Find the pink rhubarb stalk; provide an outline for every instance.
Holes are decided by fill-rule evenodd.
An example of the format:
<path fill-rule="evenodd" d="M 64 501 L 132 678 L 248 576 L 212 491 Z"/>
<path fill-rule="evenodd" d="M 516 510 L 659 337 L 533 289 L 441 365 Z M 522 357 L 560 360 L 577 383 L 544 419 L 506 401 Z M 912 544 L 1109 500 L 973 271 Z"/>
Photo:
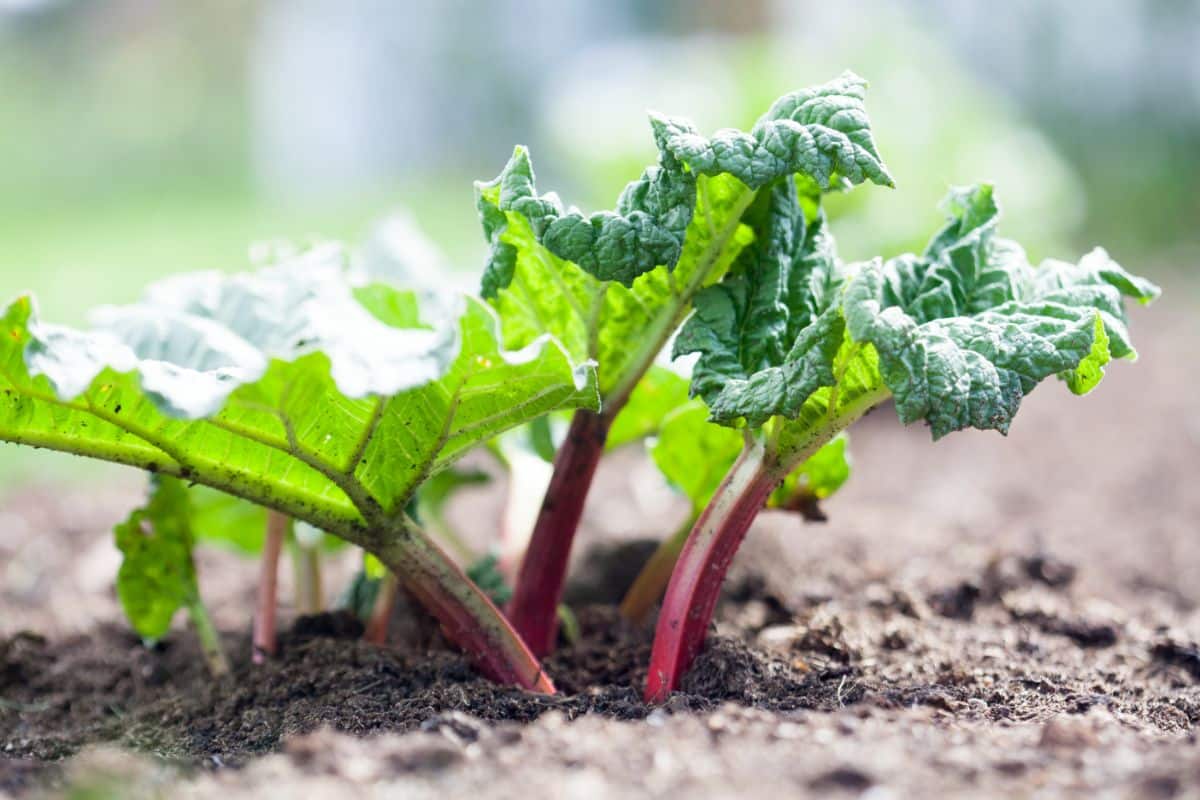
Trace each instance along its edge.
<path fill-rule="evenodd" d="M 513 596 L 507 608 L 508 618 L 536 655 L 541 658 L 553 649 L 558 627 L 557 607 L 561 598 L 573 540 L 593 477 L 603 452 L 609 426 L 609 417 L 586 410 L 577 410 L 574 415 L 566 439 L 556 455 L 553 474 L 518 574 Z"/>
<path fill-rule="evenodd" d="M 483 674 L 495 681 L 541 693 L 554 694 L 554 687 L 531 650 L 491 601 L 431 539 L 409 522 L 405 521 L 406 528 L 371 550 L 395 575 L 404 589 L 438 620 L 448 638 L 472 657 Z"/>
<path fill-rule="evenodd" d="M 254 664 L 260 664 L 277 652 L 276 629 L 279 560 L 289 524 L 288 516 L 269 509 L 267 519 L 265 540 L 261 559 L 252 636 L 252 659 Z"/>
<path fill-rule="evenodd" d="M 399 584 L 396 577 L 389 571 L 379 582 L 378 591 L 372 611 L 364 633 L 364 639 L 378 645 L 386 644 L 391 621 L 399 594 Z"/>
<path fill-rule="evenodd" d="M 716 492 L 713 500 L 696 521 L 672 574 L 658 620 L 645 692 L 646 702 L 661 703 L 668 698 L 702 647 L 710 625 L 722 582 L 732 559 L 749 528 L 782 476 L 774 463 L 764 460 L 762 446 L 756 443 L 743 452 Z"/>

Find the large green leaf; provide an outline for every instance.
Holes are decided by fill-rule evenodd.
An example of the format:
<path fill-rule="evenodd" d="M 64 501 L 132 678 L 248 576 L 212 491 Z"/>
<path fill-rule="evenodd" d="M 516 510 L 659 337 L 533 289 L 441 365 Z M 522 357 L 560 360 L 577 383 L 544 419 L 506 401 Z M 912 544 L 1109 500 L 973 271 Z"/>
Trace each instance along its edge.
<path fill-rule="evenodd" d="M 864 82 L 848 74 L 830 84 L 781 98 L 749 134 L 722 130 L 710 140 L 697 135 L 688 121 L 651 116 L 660 161 L 624 191 L 615 211 L 585 217 L 577 211 L 565 211 L 554 194 L 538 195 L 528 152 L 519 147 L 501 174 L 491 182 L 477 184 L 477 204 L 492 251 L 482 282 L 483 295 L 497 308 L 504 323 L 506 344 L 515 347 L 544 332 L 556 336 L 575 357 L 596 360 L 601 393 L 610 407 L 620 407 L 689 310 L 696 292 L 719 279 L 753 238 L 742 218 L 763 185 L 799 180 L 809 193 L 868 180 L 890 185 L 891 181 L 874 148 L 862 104 Z"/>
<path fill-rule="evenodd" d="M 1022 399 L 1044 378 L 1061 374 L 1078 393 L 1095 387 L 1109 358 L 1134 358 L 1123 305 L 1124 296 L 1148 303 L 1160 292 L 1156 286 L 1125 271 L 1098 248 L 1076 264 L 1049 260 L 1038 267 L 1030 265 L 1019 245 L 993 236 L 999 211 L 990 185 L 953 190 L 946 204 L 950 222 L 932 239 L 924 254 L 865 264 L 846 287 L 845 314 L 850 337 L 873 346 L 879 355 L 882 379 L 894 396 L 901 421 L 927 420 L 935 438 L 966 427 L 1007 431 Z"/>
<path fill-rule="evenodd" d="M 92 331 L 80 332 L 39 322 L 28 299 L 18 300 L 5 311 L 0 349 L 0 438 L 87 455 L 182 477 L 276 508 L 337 534 L 353 534 L 369 515 L 400 513 L 417 487 L 476 443 L 557 408 L 596 407 L 598 400 L 592 372 L 571 359 L 555 341 L 542 336 L 516 352 L 500 346 L 494 312 L 475 300 L 436 301 L 392 288 L 352 286 L 338 265 L 289 264 L 242 276 L 201 275 L 175 279 L 149 289 L 146 303 L 103 311 Z"/>
<path fill-rule="evenodd" d="M 950 220 L 933 238 L 923 254 L 870 262 L 848 270 L 839 265 L 819 213 L 788 184 L 776 184 L 747 217 L 757 236 L 723 280 L 697 297 L 697 310 L 678 338 L 675 351 L 701 353 L 691 390 L 709 401 L 713 420 L 732 425 L 765 426 L 776 450 L 804 459 L 847 424 L 892 393 L 901 421 L 927 420 L 935 438 L 965 427 L 1007 429 L 1023 397 L 1045 378 L 1058 374 L 1074 392 L 1087 392 L 1097 384 L 1110 357 L 1133 357 L 1123 303 L 1125 296 L 1147 303 L 1159 293 L 1156 286 L 1127 272 L 1098 249 L 1076 264 L 1054 261 L 1031 267 L 1019 245 L 994 236 L 999 210 L 989 185 L 952 190 L 945 206 Z"/>

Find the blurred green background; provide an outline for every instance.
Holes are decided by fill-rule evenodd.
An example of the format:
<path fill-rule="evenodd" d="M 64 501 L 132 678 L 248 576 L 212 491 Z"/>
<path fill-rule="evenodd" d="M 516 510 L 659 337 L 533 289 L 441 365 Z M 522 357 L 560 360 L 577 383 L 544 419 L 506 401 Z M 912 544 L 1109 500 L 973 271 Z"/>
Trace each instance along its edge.
<path fill-rule="evenodd" d="M 1098 242 L 1131 267 L 1157 278 L 1188 273 L 1200 249 L 1200 60 L 1200 3 L 1193 0 L 1096 0 L 1085 13 L 1074 0 L 1018 1 L 992 7 L 944 0 L 892 0 L 839 4 L 761 0 L 585 3 L 580 0 L 416 3 L 375 0 L 210 0 L 0 0 L 0 296 L 35 291 L 47 319 L 79 323 L 96 303 L 132 301 L 149 278 L 183 270 L 245 268 L 254 241 L 336 238 L 361 243 L 386 231 L 412 239 L 411 226 L 380 227 L 393 214 L 413 219 L 428 238 L 419 244 L 469 282 L 484 252 L 473 208 L 471 180 L 496 175 L 517 141 L 531 146 L 541 186 L 584 208 L 610 207 L 617 193 L 654 155 L 645 109 L 690 116 L 704 129 L 748 125 L 780 94 L 853 69 L 872 81 L 868 102 L 881 149 L 901 189 L 864 189 L 830 202 L 842 255 L 854 258 L 918 248 L 940 220 L 935 204 L 951 184 L 993 179 L 1006 212 L 1003 232 L 1026 243 L 1032 257 L 1073 257 Z"/>

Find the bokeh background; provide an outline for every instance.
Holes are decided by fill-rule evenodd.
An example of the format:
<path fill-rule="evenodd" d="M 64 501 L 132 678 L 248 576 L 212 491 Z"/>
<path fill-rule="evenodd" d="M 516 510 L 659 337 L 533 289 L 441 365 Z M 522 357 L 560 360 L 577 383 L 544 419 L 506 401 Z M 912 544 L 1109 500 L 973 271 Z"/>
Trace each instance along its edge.
<path fill-rule="evenodd" d="M 1072 257 L 1100 242 L 1128 266 L 1189 294 L 1200 240 L 1200 2 L 1190 0 L 1023 0 L 994 4 L 931 0 L 876 0 L 843 4 L 773 0 L 585 3 L 580 0 L 401 2 L 390 0 L 0 0 L 0 297 L 33 290 L 47 319 L 75 323 L 98 303 L 132 301 L 149 278 L 183 270 L 245 268 L 254 242 L 335 238 L 382 246 L 467 283 L 484 251 L 472 201 L 472 180 L 495 176 L 517 142 L 531 146 L 542 186 L 587 209 L 610 207 L 618 192 L 654 155 L 645 109 L 690 116 L 704 129 L 750 124 L 777 95 L 853 69 L 872 81 L 868 104 L 883 154 L 902 189 L 865 189 L 830 200 L 842 255 L 855 258 L 919 248 L 941 219 L 935 205 L 950 184 L 994 179 L 1006 213 L 1003 232 L 1026 243 L 1032 257 Z M 74 459 L 23 459 L 20 469 L 73 468 Z M 12 448 L 5 446 L 0 470 L 12 470 Z"/>

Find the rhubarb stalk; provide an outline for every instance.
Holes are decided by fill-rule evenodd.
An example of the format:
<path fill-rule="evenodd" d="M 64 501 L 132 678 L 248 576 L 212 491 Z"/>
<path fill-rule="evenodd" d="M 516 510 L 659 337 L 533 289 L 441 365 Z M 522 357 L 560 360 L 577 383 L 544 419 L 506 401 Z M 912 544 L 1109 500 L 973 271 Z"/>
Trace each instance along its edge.
<path fill-rule="evenodd" d="M 277 511 L 268 510 L 265 540 L 261 560 L 252 638 L 252 659 L 255 664 L 260 664 L 277 652 L 276 629 L 278 583 L 278 565 L 289 524 L 289 517 Z"/>
<path fill-rule="evenodd" d="M 320 552 L 316 546 L 308 546 L 299 542 L 293 542 L 292 555 L 295 590 L 295 603 L 298 614 L 316 614 L 321 612 L 324 608 L 320 561 Z"/>
<path fill-rule="evenodd" d="M 471 581 L 444 551 L 409 520 L 401 518 L 399 531 L 369 548 L 396 576 L 405 589 L 439 621 L 447 637 L 474 658 L 476 664 L 485 675 L 495 681 L 553 695 L 554 687 L 531 650 L 487 596 Z"/>
<path fill-rule="evenodd" d="M 227 677 L 230 671 L 228 662 L 219 640 L 219 635 L 198 593 L 188 598 L 187 605 L 189 618 L 201 647 L 201 653 L 212 677 L 220 679 Z"/>
<path fill-rule="evenodd" d="M 587 410 L 577 410 L 574 415 L 565 440 L 556 455 L 553 474 L 518 575 L 513 596 L 507 608 L 508 618 L 536 656 L 542 657 L 553 649 L 558 627 L 557 609 L 562 592 L 573 540 L 593 477 L 603 452 L 610 418 Z"/>
<path fill-rule="evenodd" d="M 646 701 L 656 703 L 665 701 L 704 643 L 722 582 L 730 563 L 752 522 L 783 475 L 774 459 L 766 457 L 761 444 L 755 441 L 745 449 L 718 489 L 713 500 L 700 516 L 687 539 L 671 577 L 658 621 L 645 694 Z"/>
<path fill-rule="evenodd" d="M 391 622 L 399 592 L 399 584 L 394 574 L 389 571 L 379 581 L 378 590 L 364 634 L 364 639 L 378 645 L 382 645 L 386 643 Z"/>

